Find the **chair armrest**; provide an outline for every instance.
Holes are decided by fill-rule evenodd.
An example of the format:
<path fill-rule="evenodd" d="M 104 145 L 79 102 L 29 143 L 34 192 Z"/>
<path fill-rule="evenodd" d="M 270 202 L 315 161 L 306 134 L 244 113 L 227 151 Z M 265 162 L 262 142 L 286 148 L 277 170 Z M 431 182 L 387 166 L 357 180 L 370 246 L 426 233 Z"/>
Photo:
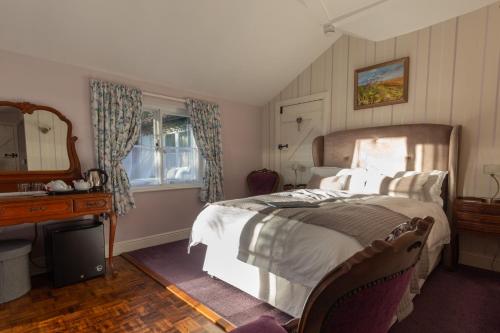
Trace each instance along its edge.
<path fill-rule="evenodd" d="M 300 318 L 296 318 L 292 319 L 283 325 L 281 326 L 289 333 L 296 333 L 298 330 Z"/>

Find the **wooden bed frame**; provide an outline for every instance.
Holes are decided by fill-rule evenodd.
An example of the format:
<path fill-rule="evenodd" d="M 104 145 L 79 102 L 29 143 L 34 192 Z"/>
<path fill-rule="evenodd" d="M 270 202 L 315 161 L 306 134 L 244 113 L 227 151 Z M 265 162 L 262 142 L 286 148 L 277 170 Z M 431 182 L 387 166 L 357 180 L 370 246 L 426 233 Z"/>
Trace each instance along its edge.
<path fill-rule="evenodd" d="M 451 243 L 445 247 L 443 254 L 443 262 L 448 269 L 454 268 L 458 255 L 456 227 L 453 222 L 452 212 L 453 202 L 457 196 L 459 149 L 461 126 L 454 126 L 434 124 L 407 124 L 346 130 L 334 132 L 323 136 L 316 137 L 312 145 L 313 162 L 315 166 L 331 166 L 347 168 L 364 167 L 370 166 L 370 161 L 385 161 L 376 165 L 381 172 L 396 169 L 402 171 L 428 171 L 437 170 L 448 171 L 447 179 L 443 185 L 443 208 L 447 215 L 451 231 Z M 390 144 L 391 140 L 399 143 L 397 152 Z"/>

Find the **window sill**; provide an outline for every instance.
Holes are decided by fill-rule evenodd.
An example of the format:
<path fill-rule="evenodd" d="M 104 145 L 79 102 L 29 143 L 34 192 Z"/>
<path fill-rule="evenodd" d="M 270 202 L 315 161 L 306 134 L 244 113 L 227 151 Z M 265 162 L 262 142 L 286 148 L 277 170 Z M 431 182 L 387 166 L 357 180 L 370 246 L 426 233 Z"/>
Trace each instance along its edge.
<path fill-rule="evenodd" d="M 132 193 L 152 192 L 161 191 L 175 190 L 186 189 L 193 189 L 200 188 L 203 186 L 200 184 L 166 184 L 162 185 L 154 185 L 148 186 L 132 187 L 131 190 Z"/>

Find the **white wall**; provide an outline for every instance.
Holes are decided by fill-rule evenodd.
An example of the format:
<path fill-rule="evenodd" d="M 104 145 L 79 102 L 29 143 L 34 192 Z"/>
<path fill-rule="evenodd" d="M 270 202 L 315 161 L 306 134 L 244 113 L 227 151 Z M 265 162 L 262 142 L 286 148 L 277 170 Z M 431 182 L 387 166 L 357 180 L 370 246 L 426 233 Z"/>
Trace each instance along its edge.
<path fill-rule="evenodd" d="M 263 166 L 274 168 L 274 160 L 270 157 L 276 144 L 273 137 L 275 102 L 324 91 L 331 95 L 331 131 L 382 125 L 414 123 L 437 123 L 463 126 L 460 162 L 459 193 L 466 196 L 490 196 L 494 190 L 491 179 L 481 171 L 484 163 L 500 163 L 500 37 L 500 7 L 496 4 L 460 17 L 408 34 L 380 42 L 373 42 L 352 37 L 343 36 L 264 107 L 262 120 L 264 129 L 263 146 Z M 410 56 L 409 103 L 362 110 L 353 111 L 353 83 L 354 69 L 405 56 Z M 500 252 L 500 239 L 468 234 L 463 237 L 461 245 L 462 260 L 487 268 L 492 268 L 494 253 Z M 496 266 L 500 271 L 500 260 L 496 260 Z"/>
<path fill-rule="evenodd" d="M 25 101 L 54 107 L 63 113 L 73 124 L 73 135 L 77 136 L 76 148 L 84 171 L 95 166 L 91 120 L 89 105 L 89 78 L 95 78 L 113 81 L 138 87 L 146 91 L 174 96 L 202 98 L 218 103 L 221 111 L 222 133 L 224 160 L 224 188 L 227 199 L 247 196 L 245 177 L 250 171 L 260 168 L 261 146 L 261 114 L 258 108 L 188 91 L 184 91 L 90 69 L 47 61 L 0 50 L 0 72 L 2 76 L 0 83 L 0 100 Z M 166 191 L 135 193 L 137 207 L 128 214 L 118 219 L 116 241 L 120 242 L 190 228 L 195 218 L 204 205 L 199 200 L 199 189 L 181 189 Z M 31 238 L 33 231 L 31 225 L 12 228 L 16 232 L 10 232 L 10 228 L 0 228 L 0 238 L 17 237 Z M 157 101 L 145 100 L 146 105 Z"/>

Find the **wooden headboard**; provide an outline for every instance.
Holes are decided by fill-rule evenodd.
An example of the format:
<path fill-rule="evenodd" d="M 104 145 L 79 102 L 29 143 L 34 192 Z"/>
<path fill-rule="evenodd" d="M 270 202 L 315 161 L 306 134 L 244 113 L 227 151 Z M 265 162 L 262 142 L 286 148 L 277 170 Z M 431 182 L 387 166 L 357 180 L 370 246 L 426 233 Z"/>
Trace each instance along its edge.
<path fill-rule="evenodd" d="M 447 214 L 452 232 L 452 238 L 455 233 L 452 215 L 452 204 L 457 195 L 459 149 L 461 126 L 455 126 L 432 124 L 407 124 L 346 130 L 333 132 L 324 136 L 316 137 L 312 145 L 313 161 L 315 166 L 333 166 L 345 168 L 364 167 L 372 166 L 388 174 L 395 171 L 424 171 L 439 170 L 448 171 L 448 176 L 443 189 L 444 208 Z"/>

